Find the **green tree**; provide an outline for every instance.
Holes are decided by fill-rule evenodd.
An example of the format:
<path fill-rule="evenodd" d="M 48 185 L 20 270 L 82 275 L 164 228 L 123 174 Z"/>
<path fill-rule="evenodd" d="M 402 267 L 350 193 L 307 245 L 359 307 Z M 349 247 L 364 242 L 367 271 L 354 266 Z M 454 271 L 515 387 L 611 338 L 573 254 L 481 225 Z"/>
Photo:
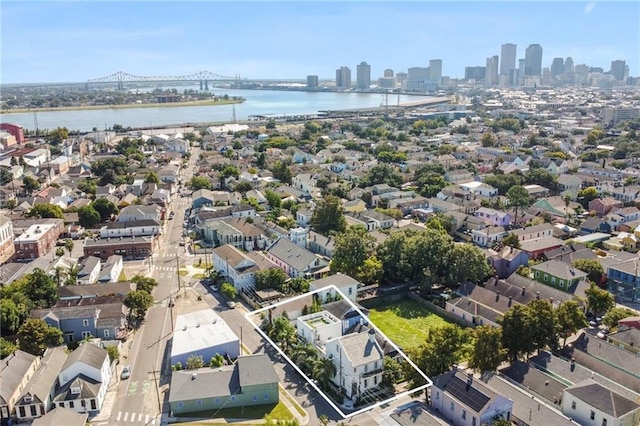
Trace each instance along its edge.
<path fill-rule="evenodd" d="M 301 277 L 295 277 L 288 280 L 288 286 L 290 291 L 296 293 L 305 293 L 309 291 L 310 283 L 308 279 Z"/>
<path fill-rule="evenodd" d="M 497 141 L 493 133 L 489 132 L 485 132 L 482 136 L 481 141 L 482 146 L 485 147 L 494 147 Z"/>
<path fill-rule="evenodd" d="M 587 297 L 587 305 L 589 312 L 596 316 L 606 313 L 610 309 L 616 305 L 612 294 L 606 290 L 600 288 L 596 285 L 592 283 L 589 288 L 585 290 L 585 294 Z"/>
<path fill-rule="evenodd" d="M 90 194 L 95 195 L 95 194 L 97 190 L 97 185 L 95 180 L 84 178 L 86 179 L 81 179 L 77 186 L 78 190 L 79 190 L 87 194 Z"/>
<path fill-rule="evenodd" d="M 14 343 L 2 337 L 0 337 L 0 359 L 3 359 L 15 352 L 18 348 Z"/>
<path fill-rule="evenodd" d="M 218 353 L 216 353 L 214 357 L 211 358 L 209 365 L 212 368 L 217 368 L 223 366 L 225 362 L 224 357 Z"/>
<path fill-rule="evenodd" d="M 556 312 L 549 301 L 540 299 L 541 300 L 534 300 L 527 305 L 528 315 L 528 320 L 530 324 L 532 341 L 534 348 L 539 352 L 543 349 L 548 348 L 555 350 L 557 345 L 558 325 L 558 321 L 556 316 Z"/>
<path fill-rule="evenodd" d="M 448 182 L 444 179 L 443 175 L 432 170 L 431 166 L 421 166 L 414 172 L 414 179 L 418 192 L 425 197 L 435 197 L 442 189 L 448 185 Z"/>
<path fill-rule="evenodd" d="M 291 324 L 288 318 L 283 316 L 277 316 L 273 321 L 267 335 L 278 345 L 278 347 L 287 354 L 293 349 L 298 339 L 295 328 Z"/>
<path fill-rule="evenodd" d="M 596 259 L 576 259 L 572 264 L 578 269 L 588 274 L 588 279 L 595 283 L 602 283 L 603 273 L 604 275 L 604 270 L 601 263 Z"/>
<path fill-rule="evenodd" d="M 187 186 L 192 190 L 195 191 L 201 189 L 207 189 L 211 190 L 212 189 L 212 185 L 210 181 L 207 177 L 203 176 L 195 176 L 187 182 Z"/>
<path fill-rule="evenodd" d="M 520 248 L 520 241 L 517 235 L 513 233 L 510 233 L 502 239 L 500 242 L 506 246 L 509 246 L 515 248 Z"/>
<path fill-rule="evenodd" d="M 220 288 L 220 290 L 221 294 L 228 300 L 233 300 L 237 297 L 237 292 L 234 286 L 228 282 L 223 282 Z"/>
<path fill-rule="evenodd" d="M 516 305 L 506 312 L 499 322 L 502 328 L 502 345 L 506 350 L 508 359 L 513 363 L 523 356 L 527 356 L 535 349 L 532 326 L 528 310 L 525 305 Z"/>
<path fill-rule="evenodd" d="M 277 209 L 281 208 L 282 204 L 282 199 L 280 195 L 274 191 L 268 189 L 264 191 L 264 195 L 268 202 L 270 207 L 273 209 Z"/>
<path fill-rule="evenodd" d="M 158 286 L 158 281 L 150 277 L 146 277 L 142 275 L 136 275 L 131 278 L 131 282 L 136 283 L 136 290 L 144 291 L 144 292 L 151 294 L 154 288 Z"/>
<path fill-rule="evenodd" d="M 130 315 L 134 320 L 141 321 L 143 320 L 145 316 L 148 309 L 152 306 L 154 302 L 153 298 L 150 294 L 145 291 L 141 290 L 135 290 L 127 294 L 123 302 L 126 307 L 130 309 Z"/>
<path fill-rule="evenodd" d="M 343 208 L 340 199 L 337 197 L 329 195 L 323 199 L 319 200 L 311 218 L 311 227 L 317 232 L 324 235 L 329 235 L 330 231 L 343 232 L 346 228 L 346 220 L 343 213 Z"/>
<path fill-rule="evenodd" d="M 58 145 L 64 141 L 64 140 L 69 138 L 69 130 L 65 127 L 57 127 L 57 128 L 49 132 L 48 136 L 50 141 L 53 145 Z"/>
<path fill-rule="evenodd" d="M 33 194 L 32 193 L 40 188 L 40 182 L 34 178 L 30 176 L 25 176 L 22 181 L 24 186 L 25 191 L 29 194 Z"/>
<path fill-rule="evenodd" d="M 545 169 L 541 168 L 533 168 L 525 175 L 525 180 L 527 184 L 536 184 L 544 187 L 552 191 L 555 191 L 557 187 L 557 177 L 553 175 Z"/>
<path fill-rule="evenodd" d="M 319 357 L 313 364 L 312 372 L 312 376 L 319 384 L 322 389 L 329 389 L 329 383 L 335 376 L 337 372 L 336 366 L 330 358 Z"/>
<path fill-rule="evenodd" d="M 6 298 L 2 298 L 0 301 L 0 324 L 2 332 L 2 335 L 13 335 L 18 329 L 22 320 L 21 316 L 24 314 L 12 299 Z"/>
<path fill-rule="evenodd" d="M 577 195 L 577 200 L 582 206 L 585 210 L 589 208 L 589 203 L 596 199 L 600 196 L 597 189 L 594 187 L 587 187 L 587 188 L 580 190 Z"/>
<path fill-rule="evenodd" d="M 292 178 L 292 173 L 287 163 L 283 161 L 277 160 L 272 169 L 273 177 L 277 179 L 281 182 L 285 184 L 291 184 Z"/>
<path fill-rule="evenodd" d="M 36 218 L 55 218 L 60 219 L 64 218 L 63 211 L 60 206 L 55 205 L 51 204 L 39 204 L 32 207 L 29 211 L 26 216 Z"/>
<path fill-rule="evenodd" d="M 112 363 L 118 360 L 120 356 L 120 354 L 117 346 L 113 345 L 115 346 L 109 346 L 106 348 L 109 358 Z"/>
<path fill-rule="evenodd" d="M 35 268 L 33 272 L 27 276 L 23 291 L 28 298 L 34 303 L 35 307 L 42 308 L 47 308 L 52 306 L 58 301 L 58 294 L 55 281 L 43 270 L 39 268 Z"/>
<path fill-rule="evenodd" d="M 256 272 L 255 277 L 255 285 L 257 290 L 273 289 L 278 290 L 283 289 L 285 283 L 289 278 L 287 274 L 282 269 L 278 268 L 273 268 L 269 269 Z"/>
<path fill-rule="evenodd" d="M 186 370 L 192 370 L 204 367 L 204 363 L 203 356 L 201 355 L 192 355 L 187 358 L 186 365 Z"/>
<path fill-rule="evenodd" d="M 586 318 L 578 302 L 572 300 L 568 300 L 561 303 L 556 310 L 556 314 L 558 331 L 558 335 L 563 339 L 562 346 L 564 347 L 566 343 L 566 339 L 580 329 L 586 326 L 587 324 Z"/>
<path fill-rule="evenodd" d="M 18 332 L 18 342 L 20 349 L 33 355 L 40 356 L 43 354 L 47 347 L 52 347 L 61 345 L 63 341 L 62 332 L 57 328 L 49 326 L 46 322 L 40 319 L 30 318 L 23 323 Z"/>
<path fill-rule="evenodd" d="M 372 167 L 363 178 L 360 185 L 362 187 L 366 187 L 384 183 L 396 188 L 400 187 L 403 183 L 402 177 L 397 170 L 388 164 L 380 164 Z"/>
<path fill-rule="evenodd" d="M 529 206 L 531 201 L 528 191 L 521 185 L 517 185 L 512 187 L 508 190 L 506 195 L 509 201 L 510 206 L 514 207 L 515 211 L 513 221 L 514 225 L 517 225 L 518 213 L 518 208 L 525 208 Z"/>
<path fill-rule="evenodd" d="M 93 208 L 99 213 L 101 221 L 103 222 L 111 218 L 112 215 L 116 215 L 119 211 L 118 207 L 111 201 L 106 198 L 102 197 L 95 200 L 92 204 Z"/>
<path fill-rule="evenodd" d="M 351 226 L 343 232 L 336 235 L 334 243 L 334 253 L 331 259 L 330 268 L 332 273 L 336 273 L 340 272 L 348 275 L 360 281 L 367 272 L 364 268 L 365 261 L 376 254 L 376 239 L 370 234 L 366 230 L 363 226 Z"/>
<path fill-rule="evenodd" d="M 318 359 L 318 352 L 314 345 L 306 342 L 295 345 L 292 354 L 291 358 L 300 369 L 308 376 L 312 376 L 312 372 L 315 361 Z"/>
<path fill-rule="evenodd" d="M 78 217 L 80 225 L 86 228 L 93 228 L 96 224 L 100 223 L 100 215 L 95 209 L 92 204 L 88 204 L 90 205 L 83 206 L 78 209 Z"/>
<path fill-rule="evenodd" d="M 602 323 L 611 329 L 616 328 L 620 320 L 636 315 L 635 311 L 625 308 L 614 307 L 609 309 L 602 319 Z M 586 320 L 585 323 L 586 326 Z"/>
<path fill-rule="evenodd" d="M 266 124 L 265 127 L 267 129 L 276 129 L 276 123 L 274 119 L 269 119 Z"/>
<path fill-rule="evenodd" d="M 160 180 L 156 172 L 152 171 L 150 171 L 145 174 L 144 181 L 146 183 L 154 183 L 159 184 L 160 182 Z"/>
<path fill-rule="evenodd" d="M 64 249 L 62 247 L 58 247 L 55 252 L 55 256 L 57 257 L 61 257 L 64 256 Z"/>
<path fill-rule="evenodd" d="M 459 243 L 454 245 L 449 262 L 449 285 L 454 286 L 467 282 L 471 282 L 477 284 L 483 283 L 493 272 L 493 268 L 489 266 L 483 251 L 475 245 L 467 243 Z"/>
<path fill-rule="evenodd" d="M 385 356 L 383 362 L 383 372 L 381 381 L 380 386 L 384 388 L 389 389 L 393 391 L 395 390 L 395 384 L 403 378 L 402 366 L 397 360 L 389 356 Z"/>
<path fill-rule="evenodd" d="M 69 238 L 65 240 L 65 249 L 71 254 L 74 247 L 74 243 L 72 239 Z"/>
<path fill-rule="evenodd" d="M 418 348 L 409 352 L 409 356 L 422 371 L 429 377 L 434 377 L 450 370 L 453 365 L 459 361 L 459 351 L 462 346 L 467 343 L 468 337 L 464 331 L 458 326 L 451 324 L 445 324 L 443 325 L 430 328 L 425 343 Z M 414 371 L 414 370 L 409 364 L 405 370 L 405 375 L 409 380 L 412 387 L 423 384 L 424 379 Z"/>
<path fill-rule="evenodd" d="M 234 186 L 233 191 L 238 192 L 244 194 L 249 191 L 250 191 L 254 188 L 253 187 L 251 183 L 247 181 L 242 181 L 240 182 Z"/>
<path fill-rule="evenodd" d="M 487 326 L 480 326 L 475 328 L 474 333 L 473 347 L 471 353 L 471 357 L 469 360 L 469 367 L 480 373 L 487 371 L 495 372 L 505 358 L 505 351 L 502 347 L 502 331 L 498 328 Z"/>

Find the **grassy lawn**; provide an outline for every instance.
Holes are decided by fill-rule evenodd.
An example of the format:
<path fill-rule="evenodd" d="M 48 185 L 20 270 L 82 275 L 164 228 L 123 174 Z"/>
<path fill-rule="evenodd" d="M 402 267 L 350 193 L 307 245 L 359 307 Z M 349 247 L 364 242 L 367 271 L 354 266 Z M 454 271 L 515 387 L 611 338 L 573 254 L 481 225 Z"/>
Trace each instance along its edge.
<path fill-rule="evenodd" d="M 191 276 L 196 279 L 201 279 L 205 278 L 205 275 L 200 273 L 198 273 Z"/>
<path fill-rule="evenodd" d="M 405 300 L 380 307 L 370 309 L 370 318 L 373 323 L 397 345 L 405 350 L 417 347 L 425 341 L 429 328 L 448 323 L 448 321 L 438 316 L 413 300 Z"/>
<path fill-rule="evenodd" d="M 188 271 L 185 269 L 181 269 L 178 271 L 178 275 L 180 276 L 184 276 L 188 275 Z"/>
<path fill-rule="evenodd" d="M 236 419 L 261 420 L 266 417 L 275 420 L 293 420 L 294 418 L 292 414 L 281 401 L 277 404 L 262 405 L 254 406 L 248 406 L 243 408 L 237 407 L 218 410 L 210 410 L 199 412 L 185 414 L 184 417 L 190 417 Z M 216 422 L 208 423 L 196 422 L 198 423 L 180 423 L 183 425 L 214 425 L 221 424 Z"/>
<path fill-rule="evenodd" d="M 202 269 L 208 269 L 212 268 L 212 264 L 209 262 L 200 262 L 202 263 L 197 263 L 193 265 L 195 268 Z"/>

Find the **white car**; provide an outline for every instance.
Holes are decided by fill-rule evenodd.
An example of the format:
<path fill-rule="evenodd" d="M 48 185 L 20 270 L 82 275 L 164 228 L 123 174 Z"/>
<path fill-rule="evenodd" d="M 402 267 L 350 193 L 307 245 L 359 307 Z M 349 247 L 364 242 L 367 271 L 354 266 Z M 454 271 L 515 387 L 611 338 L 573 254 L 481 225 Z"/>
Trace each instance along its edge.
<path fill-rule="evenodd" d="M 121 379 L 124 380 L 130 378 L 131 372 L 131 366 L 125 366 L 122 371 L 121 374 Z"/>
<path fill-rule="evenodd" d="M 235 309 L 236 305 L 237 304 L 233 301 L 227 301 L 227 307 L 230 309 Z"/>

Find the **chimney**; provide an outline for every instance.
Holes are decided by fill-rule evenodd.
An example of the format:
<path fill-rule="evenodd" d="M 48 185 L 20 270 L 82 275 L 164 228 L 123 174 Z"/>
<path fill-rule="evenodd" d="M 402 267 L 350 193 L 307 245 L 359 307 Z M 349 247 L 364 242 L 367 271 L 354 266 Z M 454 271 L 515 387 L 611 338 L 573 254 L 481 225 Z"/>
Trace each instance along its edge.
<path fill-rule="evenodd" d="M 538 290 L 536 293 L 536 300 L 539 300 L 540 298 L 540 293 Z"/>
<path fill-rule="evenodd" d="M 550 300 L 550 304 L 553 305 L 554 301 L 553 297 L 551 297 Z"/>
<path fill-rule="evenodd" d="M 468 373 L 467 375 L 466 388 L 467 392 L 469 390 L 473 382 L 473 373 Z"/>
<path fill-rule="evenodd" d="M 368 333 L 369 335 L 369 342 L 373 344 L 374 344 L 376 339 L 375 336 L 375 331 L 374 329 L 370 329 Z"/>
<path fill-rule="evenodd" d="M 509 296 L 509 300 L 508 305 L 510 308 L 512 304 L 512 296 Z"/>
<path fill-rule="evenodd" d="M 524 286 L 522 288 L 522 293 L 521 293 L 523 297 L 525 294 L 526 290 Z"/>
<path fill-rule="evenodd" d="M 500 297 L 500 292 L 498 292 L 500 291 L 496 292 L 496 297 L 495 301 L 498 302 Z"/>

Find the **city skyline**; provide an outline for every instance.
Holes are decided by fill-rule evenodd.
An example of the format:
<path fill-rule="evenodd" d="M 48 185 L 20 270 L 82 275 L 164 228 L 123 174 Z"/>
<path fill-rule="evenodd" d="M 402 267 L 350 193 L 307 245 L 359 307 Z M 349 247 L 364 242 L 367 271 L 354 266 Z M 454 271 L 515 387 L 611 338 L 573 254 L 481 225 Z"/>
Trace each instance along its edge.
<path fill-rule="evenodd" d="M 2 31 L 2 67 L 0 78 L 1 83 L 73 82 L 102 77 L 120 71 L 138 75 L 188 75 L 205 69 L 218 74 L 259 79 L 282 78 L 305 80 L 307 75 L 318 75 L 320 79 L 334 79 L 336 70 L 345 65 L 353 70 L 363 61 L 371 66 L 371 80 L 377 80 L 388 69 L 406 73 L 410 67 L 428 67 L 432 58 L 442 59 L 441 75 L 456 78 L 464 77 L 465 67 L 485 65 L 486 59 L 499 55 L 502 62 L 502 46 L 511 42 L 517 46 L 515 62 L 525 58 L 525 48 L 538 43 L 543 49 L 542 68 L 551 68 L 553 58 L 570 56 L 576 65 L 585 64 L 609 71 L 612 61 L 625 60 L 631 76 L 640 76 L 639 3 L 633 2 L 425 2 L 213 2 L 40 2 L 4 1 L 0 4 Z"/>

